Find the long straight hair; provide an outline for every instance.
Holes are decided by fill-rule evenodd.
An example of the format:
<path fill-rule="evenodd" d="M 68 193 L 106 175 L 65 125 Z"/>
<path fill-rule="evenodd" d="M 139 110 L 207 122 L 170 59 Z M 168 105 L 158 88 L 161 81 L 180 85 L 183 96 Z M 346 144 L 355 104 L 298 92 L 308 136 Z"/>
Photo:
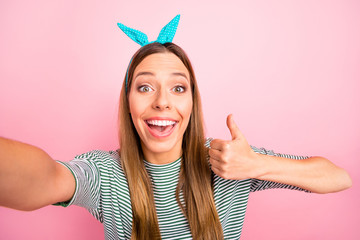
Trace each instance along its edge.
<path fill-rule="evenodd" d="M 171 43 L 160 44 L 155 42 L 147 45 L 141 48 L 135 53 L 133 57 L 127 73 L 128 82 L 124 81 L 121 92 L 119 110 L 119 125 L 120 159 L 122 167 L 126 175 L 129 187 L 133 215 L 132 232 L 132 239 L 161 239 L 157 217 L 152 186 L 151 182 L 143 162 L 143 154 L 140 139 L 131 118 L 129 108 L 128 95 L 132 86 L 132 80 L 135 69 L 139 64 L 143 60 L 149 55 L 157 53 L 173 53 L 181 60 L 189 72 L 192 92 L 193 106 L 190 118 L 189 123 L 183 137 L 182 147 L 183 153 L 178 185 L 176 191 L 176 198 L 189 224 L 193 239 L 223 239 L 222 227 L 217 212 L 213 196 L 213 190 L 212 173 L 209 166 L 207 158 L 207 150 L 205 146 L 205 141 L 202 110 L 200 96 L 193 69 L 189 59 L 186 54 L 180 47 L 175 44 Z M 180 194 L 183 194 L 184 202 L 180 202 Z"/>

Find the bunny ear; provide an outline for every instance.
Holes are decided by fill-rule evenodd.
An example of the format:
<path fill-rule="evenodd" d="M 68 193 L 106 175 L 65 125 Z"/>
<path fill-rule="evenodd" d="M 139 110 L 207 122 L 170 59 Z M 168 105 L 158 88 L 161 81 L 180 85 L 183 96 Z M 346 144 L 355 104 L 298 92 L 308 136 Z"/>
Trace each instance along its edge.
<path fill-rule="evenodd" d="M 172 42 L 172 41 L 174 37 L 179 23 L 180 17 L 180 15 L 176 15 L 167 25 L 164 26 L 159 34 L 158 38 L 157 38 L 156 42 L 163 44 L 167 42 Z"/>
<path fill-rule="evenodd" d="M 177 15 L 165 26 L 162 29 L 156 41 L 153 41 L 163 44 L 167 42 L 172 42 L 176 32 L 180 18 L 180 15 Z M 118 27 L 129 37 L 134 41 L 140 45 L 143 46 L 154 42 L 149 42 L 148 39 L 147 35 L 138 30 L 128 27 L 120 23 L 117 23 Z M 125 86 L 125 90 L 127 94 L 128 75 L 129 67 L 131 63 L 131 60 L 126 73 Z"/>
<path fill-rule="evenodd" d="M 147 35 L 138 30 L 134 29 L 131 28 L 124 25 L 120 23 L 117 23 L 118 27 L 129 37 L 134 41 L 142 46 L 143 46 L 149 43 Z"/>

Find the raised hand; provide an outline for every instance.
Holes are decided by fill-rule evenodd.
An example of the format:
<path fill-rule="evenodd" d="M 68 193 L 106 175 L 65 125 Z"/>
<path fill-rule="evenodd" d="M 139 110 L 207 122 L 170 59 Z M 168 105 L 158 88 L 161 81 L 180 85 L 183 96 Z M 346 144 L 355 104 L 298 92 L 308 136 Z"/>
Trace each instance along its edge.
<path fill-rule="evenodd" d="M 214 173 L 219 176 L 226 179 L 231 179 L 238 180 L 257 177 L 260 171 L 261 167 L 261 162 L 258 158 L 256 153 L 252 150 L 246 139 L 237 126 L 234 120 L 232 115 L 228 115 L 227 120 L 227 125 L 229 129 L 232 139 L 228 140 L 214 139 L 210 144 L 211 149 L 209 150 L 210 160 L 211 167 Z"/>

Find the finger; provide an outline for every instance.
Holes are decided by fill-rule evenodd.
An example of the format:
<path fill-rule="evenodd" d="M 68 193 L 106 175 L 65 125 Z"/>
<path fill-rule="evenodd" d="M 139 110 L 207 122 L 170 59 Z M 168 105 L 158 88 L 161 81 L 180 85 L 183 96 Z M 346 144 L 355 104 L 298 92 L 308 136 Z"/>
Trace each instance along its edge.
<path fill-rule="evenodd" d="M 227 116 L 227 125 L 230 131 L 232 138 L 232 140 L 239 139 L 243 137 L 243 135 L 237 126 L 235 122 L 232 114 L 231 114 Z"/>
<path fill-rule="evenodd" d="M 211 166 L 211 170 L 218 176 L 225 179 L 229 179 L 227 175 L 228 175 L 221 166 L 220 164 L 215 164 Z"/>
<path fill-rule="evenodd" d="M 221 176 L 221 170 L 214 166 L 211 166 L 212 171 L 216 174 L 216 175 Z"/>
<path fill-rule="evenodd" d="M 211 165 L 211 169 L 215 172 L 214 170 L 216 170 L 216 172 L 221 172 L 221 165 L 217 160 L 210 158 L 209 161 Z"/>
<path fill-rule="evenodd" d="M 209 154 L 210 158 L 215 159 L 213 160 L 220 161 L 221 159 L 221 151 L 220 151 L 216 149 L 209 149 Z"/>
<path fill-rule="evenodd" d="M 220 151 L 222 151 L 228 148 L 229 146 L 229 141 L 219 139 L 215 139 L 211 141 L 210 146 L 212 149 L 216 149 Z"/>

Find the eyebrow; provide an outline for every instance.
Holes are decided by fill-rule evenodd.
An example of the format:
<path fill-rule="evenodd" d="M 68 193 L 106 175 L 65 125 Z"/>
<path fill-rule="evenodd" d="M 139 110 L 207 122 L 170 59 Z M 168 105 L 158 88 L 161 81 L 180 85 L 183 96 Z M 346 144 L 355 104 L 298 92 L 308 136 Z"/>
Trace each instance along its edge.
<path fill-rule="evenodd" d="M 152 72 L 148 72 L 144 71 L 145 72 L 141 72 L 137 73 L 137 74 L 134 79 L 135 79 L 140 76 L 145 75 L 155 76 Z M 188 78 L 185 73 L 179 72 L 174 72 L 172 73 L 171 74 L 171 75 L 176 76 L 181 76 L 188 80 Z"/>
<path fill-rule="evenodd" d="M 170 75 L 177 76 L 181 76 L 185 78 L 186 79 L 188 79 L 185 73 L 179 72 L 175 72 Z"/>
<path fill-rule="evenodd" d="M 154 76 L 154 74 L 150 72 L 140 72 L 134 77 L 136 78 L 143 75 L 149 75 Z"/>

